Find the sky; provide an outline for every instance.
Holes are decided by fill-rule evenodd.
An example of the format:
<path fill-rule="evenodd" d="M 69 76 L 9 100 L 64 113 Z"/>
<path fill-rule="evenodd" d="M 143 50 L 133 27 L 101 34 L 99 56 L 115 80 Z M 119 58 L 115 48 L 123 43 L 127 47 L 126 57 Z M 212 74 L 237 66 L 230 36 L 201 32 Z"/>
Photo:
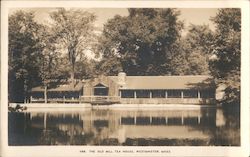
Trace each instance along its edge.
<path fill-rule="evenodd" d="M 181 10 L 181 14 L 179 17 L 180 20 L 184 21 L 185 28 L 183 32 L 183 35 L 185 35 L 187 31 L 188 26 L 192 23 L 193 24 L 200 25 L 204 24 L 209 25 L 209 26 L 211 30 L 215 30 L 215 26 L 210 20 L 210 18 L 215 16 L 218 9 L 214 8 L 187 8 L 183 9 L 179 8 L 180 12 Z M 107 21 L 107 20 L 112 18 L 116 15 L 127 16 L 128 12 L 126 8 L 95 8 L 91 9 L 86 9 L 87 11 L 92 12 L 97 16 L 97 19 L 95 23 L 95 26 L 101 29 L 103 28 L 103 26 Z M 45 23 L 50 21 L 49 18 L 49 13 L 56 10 L 56 8 L 33 8 L 31 9 L 22 9 L 25 10 L 34 11 L 35 13 L 35 20 L 40 23 Z M 17 10 L 19 9 L 13 9 L 11 10 L 10 11 L 10 15 L 11 14 Z"/>

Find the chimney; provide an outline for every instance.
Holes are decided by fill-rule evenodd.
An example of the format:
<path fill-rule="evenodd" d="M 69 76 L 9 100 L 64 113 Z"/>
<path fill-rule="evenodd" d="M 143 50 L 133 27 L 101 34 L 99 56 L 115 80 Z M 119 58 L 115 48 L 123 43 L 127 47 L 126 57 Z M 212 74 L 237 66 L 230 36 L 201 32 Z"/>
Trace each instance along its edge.
<path fill-rule="evenodd" d="M 118 75 L 118 84 L 122 87 L 124 87 L 126 83 L 126 73 L 124 72 L 119 72 Z"/>

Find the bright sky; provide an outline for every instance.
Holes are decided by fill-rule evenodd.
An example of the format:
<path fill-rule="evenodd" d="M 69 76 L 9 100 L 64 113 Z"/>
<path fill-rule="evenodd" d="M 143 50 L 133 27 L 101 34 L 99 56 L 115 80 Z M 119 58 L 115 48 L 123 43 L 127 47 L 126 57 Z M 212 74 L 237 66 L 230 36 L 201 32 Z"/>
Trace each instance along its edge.
<path fill-rule="evenodd" d="M 181 12 L 181 16 L 180 14 L 179 19 L 184 21 L 185 24 L 184 35 L 190 23 L 199 25 L 204 24 L 205 24 L 209 25 L 210 29 L 214 30 L 215 28 L 214 24 L 210 21 L 210 18 L 216 15 L 217 9 L 215 8 L 196 8 L 189 9 L 185 8 L 186 9 L 179 9 Z M 103 24 L 109 19 L 113 18 L 116 15 L 127 16 L 128 12 L 126 8 L 95 8 L 91 9 L 86 9 L 86 10 L 94 13 L 97 17 L 97 19 L 95 23 L 96 27 L 103 28 Z M 36 21 L 41 23 L 48 22 L 49 20 L 49 13 L 56 10 L 55 8 L 33 8 L 31 9 L 24 9 L 27 10 L 34 11 L 35 13 L 35 17 Z M 17 9 L 12 9 L 13 10 L 9 10 L 11 15 Z"/>

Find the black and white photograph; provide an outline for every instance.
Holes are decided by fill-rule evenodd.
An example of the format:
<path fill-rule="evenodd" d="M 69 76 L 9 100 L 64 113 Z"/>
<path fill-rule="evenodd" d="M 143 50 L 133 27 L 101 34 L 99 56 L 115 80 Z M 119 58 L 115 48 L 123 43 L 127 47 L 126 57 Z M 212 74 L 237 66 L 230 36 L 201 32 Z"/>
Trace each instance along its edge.
<path fill-rule="evenodd" d="M 13 148 L 24 146 L 32 149 L 38 146 L 62 146 L 69 147 L 76 146 L 83 156 L 85 152 L 84 147 L 97 148 L 126 148 L 128 152 L 132 148 L 143 148 L 144 152 L 150 151 L 149 146 L 157 151 L 157 147 L 166 148 L 167 153 L 162 152 L 157 155 L 173 155 L 168 147 L 197 148 L 203 147 L 210 148 L 241 148 L 243 142 L 242 134 L 245 124 L 242 120 L 242 106 L 246 109 L 248 100 L 243 100 L 242 93 L 242 77 L 243 73 L 242 68 L 242 34 L 243 20 L 241 7 L 162 7 L 139 7 L 125 6 L 107 7 L 74 7 L 62 5 L 42 7 L 8 7 L 7 21 L 8 35 L 7 41 L 6 64 L 7 73 L 0 76 L 7 75 L 6 86 L 8 92 L 3 95 L 1 89 L 1 99 L 6 96 L 7 104 L 1 103 L 6 106 L 7 124 L 7 146 Z M 104 149 L 91 155 L 108 155 Z M 119 155 L 119 150 L 109 150 L 112 156 Z"/>

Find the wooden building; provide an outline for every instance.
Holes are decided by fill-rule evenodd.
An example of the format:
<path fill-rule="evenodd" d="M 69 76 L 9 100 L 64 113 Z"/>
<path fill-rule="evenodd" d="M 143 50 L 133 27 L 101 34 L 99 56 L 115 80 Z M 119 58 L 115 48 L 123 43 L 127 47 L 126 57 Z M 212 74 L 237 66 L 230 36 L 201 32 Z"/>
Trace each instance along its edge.
<path fill-rule="evenodd" d="M 98 102 L 98 100 L 107 101 L 116 103 L 117 102 L 124 104 L 185 104 L 210 104 L 215 102 L 215 85 L 211 77 L 207 76 L 128 76 L 124 73 L 119 73 L 118 76 L 101 76 L 97 78 L 90 80 L 86 80 L 84 83 L 82 101 L 85 102 Z"/>
<path fill-rule="evenodd" d="M 77 81 L 75 85 L 71 85 L 71 84 L 66 82 L 58 86 L 53 88 L 49 88 L 47 91 L 47 94 L 48 102 L 52 103 L 56 102 L 57 103 L 79 103 L 79 100 L 83 93 L 83 86 L 81 81 Z M 40 86 L 32 88 L 30 95 L 30 102 L 34 103 L 36 102 L 41 103 L 45 102 L 44 97 L 44 87 Z"/>
<path fill-rule="evenodd" d="M 110 104 L 114 103 L 129 104 L 213 104 L 215 101 L 215 85 L 211 77 L 207 76 L 138 76 L 127 76 L 122 72 L 115 76 L 100 76 L 97 78 L 92 79 L 84 80 L 73 87 L 69 85 L 62 85 L 56 88 L 48 90 L 48 98 L 52 100 L 49 102 L 65 102 L 65 100 L 70 100 L 68 102 L 86 103 L 97 104 Z M 40 86 L 32 89 L 32 100 L 42 100 L 44 88 L 43 90 Z"/>

